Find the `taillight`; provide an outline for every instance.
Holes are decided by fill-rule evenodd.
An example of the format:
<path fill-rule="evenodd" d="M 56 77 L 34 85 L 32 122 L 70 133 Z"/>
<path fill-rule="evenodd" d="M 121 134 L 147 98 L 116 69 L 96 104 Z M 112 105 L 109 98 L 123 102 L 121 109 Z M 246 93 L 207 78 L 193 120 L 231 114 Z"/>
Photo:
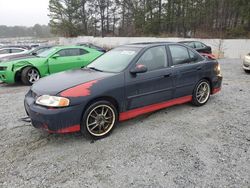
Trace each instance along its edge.
<path fill-rule="evenodd" d="M 217 75 L 221 73 L 221 70 L 220 65 L 221 64 L 217 63 L 214 68 L 215 71 Z"/>

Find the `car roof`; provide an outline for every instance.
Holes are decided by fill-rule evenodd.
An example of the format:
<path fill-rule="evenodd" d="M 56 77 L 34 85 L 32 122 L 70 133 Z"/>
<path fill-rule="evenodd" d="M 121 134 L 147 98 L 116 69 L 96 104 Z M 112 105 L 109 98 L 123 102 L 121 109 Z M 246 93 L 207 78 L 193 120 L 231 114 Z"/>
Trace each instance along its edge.
<path fill-rule="evenodd" d="M 177 43 L 188 43 L 195 42 L 199 42 L 201 41 L 197 41 L 191 40 L 193 41 L 181 41 Z"/>
<path fill-rule="evenodd" d="M 93 51 L 98 51 L 92 48 L 89 48 L 84 46 L 70 45 L 68 46 L 55 46 L 51 48 L 55 49 L 60 50 L 74 48 L 79 48 L 84 49 L 90 52 Z"/>
<path fill-rule="evenodd" d="M 5 48 L 0 48 L 0 50 L 13 49 L 23 50 L 27 50 L 27 49 L 16 47 L 3 47 Z"/>
<path fill-rule="evenodd" d="M 166 44 L 164 45 L 171 44 L 179 44 L 176 42 L 168 42 L 162 41 L 164 42 L 158 41 L 160 42 L 146 42 L 134 43 L 122 45 L 121 47 L 130 47 L 143 48 L 157 46 L 161 44 Z"/>

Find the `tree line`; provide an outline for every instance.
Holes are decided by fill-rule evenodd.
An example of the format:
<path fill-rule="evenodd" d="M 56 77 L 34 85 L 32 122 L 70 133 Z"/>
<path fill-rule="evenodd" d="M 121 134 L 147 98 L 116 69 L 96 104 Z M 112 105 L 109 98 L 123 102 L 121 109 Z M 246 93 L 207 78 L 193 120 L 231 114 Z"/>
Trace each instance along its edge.
<path fill-rule="evenodd" d="M 10 26 L 0 25 L 0 38 L 4 38 L 19 37 L 36 37 L 40 38 L 45 37 L 50 37 L 52 36 L 50 32 L 50 27 L 47 25 L 42 25 L 36 24 L 32 27 L 18 26 Z"/>
<path fill-rule="evenodd" d="M 204 37 L 208 38 L 217 37 L 223 38 L 224 37 L 232 38 L 241 37 L 245 38 L 249 37 L 250 29 L 250 0 L 49 0 L 49 9 L 50 25 L 52 33 L 63 36 L 70 37 L 74 37 L 79 35 L 108 36 L 166 36 L 189 37 Z"/>

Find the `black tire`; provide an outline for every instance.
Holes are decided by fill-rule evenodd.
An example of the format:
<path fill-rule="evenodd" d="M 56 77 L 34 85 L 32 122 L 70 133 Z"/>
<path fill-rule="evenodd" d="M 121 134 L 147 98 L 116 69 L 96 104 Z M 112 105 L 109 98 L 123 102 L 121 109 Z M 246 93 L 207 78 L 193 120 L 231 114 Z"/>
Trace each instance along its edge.
<path fill-rule="evenodd" d="M 112 103 L 108 101 L 102 100 L 103 101 L 99 101 L 95 102 L 88 107 L 84 113 L 81 124 L 81 131 L 84 135 L 86 137 L 90 139 L 100 139 L 106 137 L 112 132 L 116 125 L 118 120 L 118 114 L 117 110 Z M 110 122 L 105 122 L 108 121 L 105 117 L 105 115 L 103 116 L 102 116 L 104 112 L 106 112 L 107 117 L 108 116 L 112 115 L 113 117 Z M 107 127 L 105 131 L 105 123 L 107 123 L 106 127 Z M 101 129 L 103 129 L 103 133 L 101 133 Z M 94 113 L 96 117 L 94 119 Z M 103 108 L 106 110 L 104 111 L 103 112 Z M 96 122 L 101 122 L 99 123 L 94 123 Z M 97 113 L 94 112 L 96 111 Z M 96 114 L 99 113 L 98 115 Z"/>
<path fill-rule="evenodd" d="M 33 67 L 26 67 L 22 70 L 21 75 L 21 80 L 24 85 L 31 85 L 36 81 L 39 79 L 40 79 L 40 75 L 38 70 Z M 30 79 L 29 73 L 33 72 L 32 71 L 37 73 L 37 75 L 36 80 L 34 77 L 33 81 L 34 80 L 33 82 L 32 79 Z"/>
<path fill-rule="evenodd" d="M 199 81 L 196 85 L 193 92 L 192 99 L 192 104 L 196 106 L 201 106 L 206 104 L 210 97 L 211 91 L 211 87 L 209 81 L 205 79 L 203 79 Z M 200 90 L 203 85 L 207 87 L 206 93 L 205 91 L 203 92 L 207 94 L 204 94 L 200 99 L 199 97 Z"/>

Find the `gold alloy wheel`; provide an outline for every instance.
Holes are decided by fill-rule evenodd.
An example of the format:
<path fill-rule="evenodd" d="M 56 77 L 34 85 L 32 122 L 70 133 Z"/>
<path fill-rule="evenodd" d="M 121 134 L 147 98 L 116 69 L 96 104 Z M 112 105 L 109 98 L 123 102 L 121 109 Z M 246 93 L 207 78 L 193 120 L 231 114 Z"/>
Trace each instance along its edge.
<path fill-rule="evenodd" d="M 97 106 L 93 109 L 90 112 L 87 117 L 86 124 L 87 129 L 90 134 L 95 136 L 98 137 L 104 136 L 106 134 L 111 130 L 115 123 L 116 117 L 114 116 L 116 116 L 114 111 L 110 106 L 102 104 Z"/>
<path fill-rule="evenodd" d="M 196 98 L 199 103 L 202 104 L 206 103 L 206 102 L 208 99 L 210 95 L 210 88 L 209 83 L 205 82 L 201 82 L 198 86 L 196 92 Z"/>

